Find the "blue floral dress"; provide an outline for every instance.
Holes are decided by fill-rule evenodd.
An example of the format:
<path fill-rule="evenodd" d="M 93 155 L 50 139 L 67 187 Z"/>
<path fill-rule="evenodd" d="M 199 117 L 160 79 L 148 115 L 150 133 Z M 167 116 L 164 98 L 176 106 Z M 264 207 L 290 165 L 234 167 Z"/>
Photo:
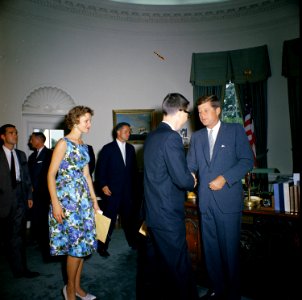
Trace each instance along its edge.
<path fill-rule="evenodd" d="M 56 185 L 57 195 L 63 210 L 65 217 L 62 224 L 58 223 L 53 216 L 52 205 L 50 206 L 49 219 L 50 243 L 50 255 L 68 255 L 76 257 L 84 257 L 96 251 L 97 246 L 95 225 L 93 204 L 86 179 L 83 174 L 83 167 L 89 162 L 88 145 L 78 145 L 70 141 L 67 137 L 63 137 L 67 144 L 67 149 L 64 157 L 60 164 L 56 180 Z"/>

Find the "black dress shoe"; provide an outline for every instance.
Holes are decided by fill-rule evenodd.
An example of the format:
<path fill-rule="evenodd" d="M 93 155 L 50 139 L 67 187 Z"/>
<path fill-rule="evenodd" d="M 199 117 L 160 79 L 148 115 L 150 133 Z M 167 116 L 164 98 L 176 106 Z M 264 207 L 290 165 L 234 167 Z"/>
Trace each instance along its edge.
<path fill-rule="evenodd" d="M 110 256 L 109 252 L 105 249 L 102 249 L 98 250 L 99 255 L 103 257 L 107 257 Z"/>

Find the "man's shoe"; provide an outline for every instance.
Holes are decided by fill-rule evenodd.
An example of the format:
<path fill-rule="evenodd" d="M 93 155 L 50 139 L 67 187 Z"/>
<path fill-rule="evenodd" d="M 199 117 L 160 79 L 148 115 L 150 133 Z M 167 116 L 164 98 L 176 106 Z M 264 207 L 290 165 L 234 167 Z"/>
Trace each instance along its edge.
<path fill-rule="evenodd" d="M 102 250 L 98 250 L 99 255 L 103 257 L 107 257 L 110 256 L 109 252 L 105 249 L 100 249 Z"/>

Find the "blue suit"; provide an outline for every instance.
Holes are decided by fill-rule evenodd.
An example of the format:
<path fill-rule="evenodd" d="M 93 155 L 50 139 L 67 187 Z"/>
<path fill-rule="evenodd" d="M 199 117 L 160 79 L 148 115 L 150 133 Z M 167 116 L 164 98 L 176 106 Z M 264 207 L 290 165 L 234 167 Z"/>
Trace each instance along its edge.
<path fill-rule="evenodd" d="M 190 146 L 187 157 L 188 166 L 190 170 L 198 175 L 198 180 L 199 184 L 198 189 L 199 205 L 201 213 L 201 225 L 202 237 L 205 255 L 205 259 L 209 277 L 214 289 L 217 294 L 227 294 L 230 300 L 240 299 L 239 288 L 239 258 L 241 217 L 243 204 L 243 190 L 241 180 L 245 175 L 253 166 L 253 155 L 246 134 L 241 124 L 228 124 L 222 122 L 214 146 L 212 159 L 210 161 L 208 136 L 207 129 L 204 128 L 194 133 L 191 138 Z M 221 190 L 215 191 L 210 190 L 207 184 L 221 174 L 227 182 Z"/>
<path fill-rule="evenodd" d="M 112 232 L 113 232 L 118 213 L 121 219 L 121 224 L 125 234 L 129 246 L 135 247 L 136 239 L 138 228 L 135 228 L 136 217 L 134 211 L 135 201 L 135 191 L 137 176 L 137 169 L 135 149 L 133 145 L 126 143 L 126 166 L 123 160 L 122 154 L 116 140 L 104 145 L 99 154 L 95 171 L 96 187 L 97 192 L 101 195 L 102 199 L 101 208 L 106 216 L 112 220 L 108 234 L 108 238 L 105 245 L 99 245 L 107 250 Z M 104 186 L 108 186 L 112 194 L 111 196 L 107 196 L 101 192 Z"/>
<path fill-rule="evenodd" d="M 186 239 L 185 217 L 184 210 L 184 202 L 186 198 L 186 191 L 194 189 L 194 179 L 187 166 L 184 149 L 180 135 L 167 124 L 163 122 L 152 132 L 148 135 L 144 145 L 144 177 L 145 211 L 146 222 L 149 235 L 147 243 L 147 271 L 141 274 L 149 274 L 146 285 L 142 289 L 146 294 L 140 297 L 143 299 L 195 299 L 197 296 L 196 286 L 193 277 L 191 265 Z"/>

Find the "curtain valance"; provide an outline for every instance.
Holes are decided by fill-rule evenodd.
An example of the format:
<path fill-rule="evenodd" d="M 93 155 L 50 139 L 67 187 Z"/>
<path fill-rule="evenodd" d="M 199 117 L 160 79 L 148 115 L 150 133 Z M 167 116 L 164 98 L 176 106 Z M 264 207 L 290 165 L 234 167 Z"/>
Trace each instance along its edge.
<path fill-rule="evenodd" d="M 266 80 L 271 74 L 267 45 L 263 46 L 229 51 L 206 53 L 192 53 L 192 60 L 190 82 L 196 86 L 204 86 L 223 85 L 230 80 L 238 85 L 247 82 L 256 82 Z"/>
<path fill-rule="evenodd" d="M 230 76 L 230 70 L 229 57 L 228 52 L 214 52 L 210 53 L 193 53 L 192 58 L 191 72 L 190 81 L 192 85 L 199 86 L 210 86 L 225 85 L 225 84 Z"/>
<path fill-rule="evenodd" d="M 299 78 L 300 74 L 299 65 L 300 67 L 299 60 L 300 62 L 301 49 L 299 48 L 301 44 L 300 43 L 300 38 L 299 38 L 291 40 L 285 41 L 284 40 L 283 46 L 282 67 L 282 75 L 287 78 L 293 77 L 294 78 Z"/>

